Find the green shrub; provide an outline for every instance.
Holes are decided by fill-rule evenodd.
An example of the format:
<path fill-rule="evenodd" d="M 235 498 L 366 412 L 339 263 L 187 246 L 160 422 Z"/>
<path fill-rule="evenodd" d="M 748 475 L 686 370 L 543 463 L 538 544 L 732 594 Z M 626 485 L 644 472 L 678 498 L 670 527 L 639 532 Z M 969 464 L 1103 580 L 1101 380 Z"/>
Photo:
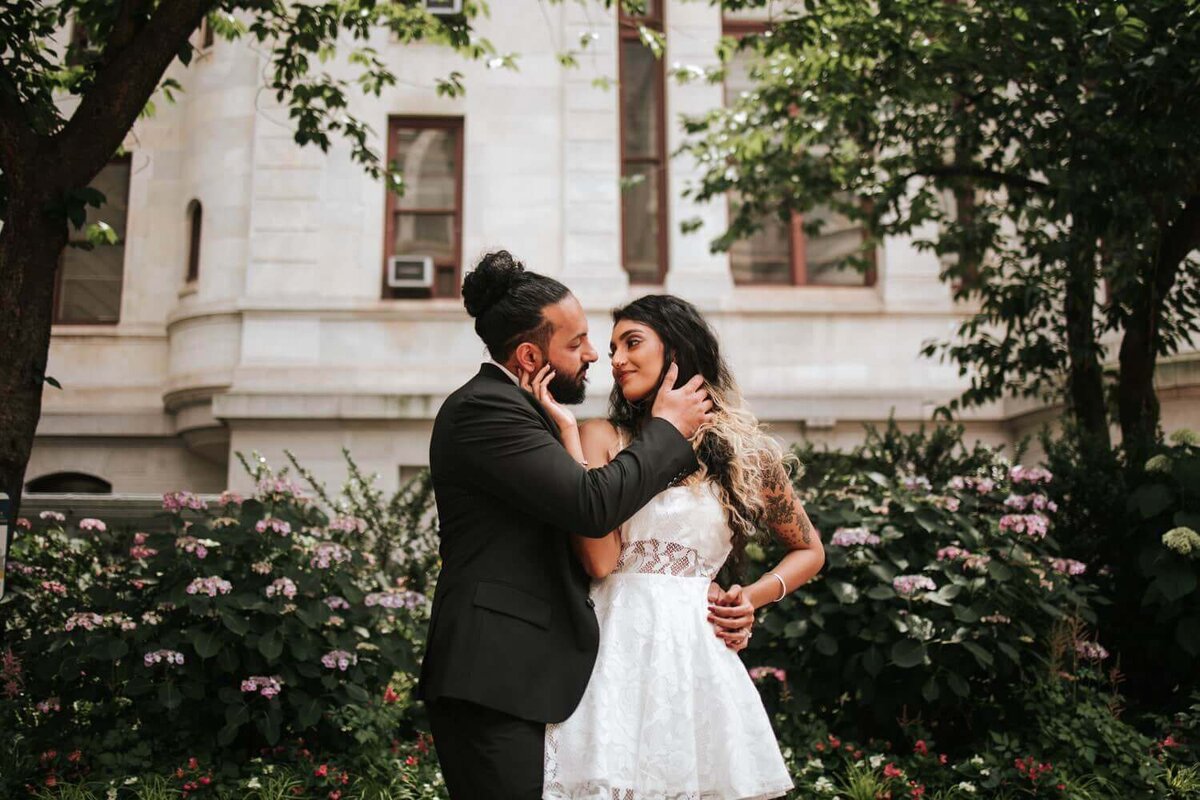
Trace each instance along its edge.
<path fill-rule="evenodd" d="M 1179 431 L 1143 464 L 1126 465 L 1117 457 L 1100 454 L 1069 432 L 1055 441 L 1044 436 L 1050 466 L 1062 481 L 1052 489 L 1068 515 L 1064 521 L 1073 534 L 1063 544 L 1073 556 L 1099 566 L 1100 585 L 1108 602 L 1097 609 L 1100 631 L 1118 656 L 1134 702 L 1145 708 L 1166 707 L 1200 688 L 1200 494 L 1200 447 L 1194 433 Z"/>
<path fill-rule="evenodd" d="M 425 586 L 431 554 L 404 529 L 372 529 L 393 520 L 387 504 L 375 503 L 372 521 L 354 513 L 354 494 L 328 513 L 284 474 L 275 477 L 261 460 L 252 468 L 258 490 L 248 499 L 226 492 L 213 507 L 184 491 L 163 496 L 172 530 L 162 533 L 109 530 L 102 521 L 83 519 L 69 531 L 52 511 L 17 528 L 10 561 L 11 588 L 2 605 L 11 665 L 21 672 L 0 704 L 4 730 L 20 730 L 24 752 L 36 754 L 38 775 L 65 780 L 90 774 L 133 774 L 194 756 L 219 766 L 240 764 L 284 740 L 304 735 L 315 752 L 362 751 L 364 731 L 413 726 L 411 702 L 389 709 L 397 688 L 409 693 L 427 617 L 425 595 L 404 582 L 411 569 Z M 404 513 L 423 502 L 420 488 L 408 487 L 396 509 Z M 344 724 L 355 709 L 362 710 L 352 731 Z M 407 552 L 389 545 L 400 537 L 411 543 Z M 10 759 L 29 778 L 29 760 Z M 373 497 L 359 480 L 358 498 Z"/>
<path fill-rule="evenodd" d="M 786 707 L 791 713 L 814 709 L 855 735 L 895 736 L 899 719 L 921 716 L 947 741 L 973 727 L 995 723 L 1023 682 L 1047 668 L 1046 640 L 1054 622 L 1074 614 L 1094 621 L 1090 600 L 1094 592 L 1079 563 L 1060 558 L 1054 517 L 1056 505 L 1044 494 L 1051 476 L 1043 470 L 1013 467 L 992 451 L 951 446 L 948 439 L 962 430 L 934 433 L 929 450 L 920 449 L 921 434 L 903 437 L 892 428 L 849 455 L 835 453 L 836 469 L 826 468 L 825 454 L 810 450 L 800 454 L 808 469 L 799 489 L 805 508 L 822 534 L 827 556 L 825 568 L 815 579 L 764 611 L 760 626 L 769 634 L 753 639 L 747 662 L 781 668 L 796 681 Z M 748 550 L 760 571 L 783 555 L 776 544 Z M 934 475 L 933 479 L 914 470 L 917 463 Z"/>

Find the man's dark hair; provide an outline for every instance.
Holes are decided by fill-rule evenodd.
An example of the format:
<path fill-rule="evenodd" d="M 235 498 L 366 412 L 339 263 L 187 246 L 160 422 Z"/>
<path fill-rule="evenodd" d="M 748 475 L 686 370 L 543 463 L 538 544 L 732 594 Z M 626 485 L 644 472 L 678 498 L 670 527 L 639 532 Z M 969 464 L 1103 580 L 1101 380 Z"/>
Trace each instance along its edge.
<path fill-rule="evenodd" d="M 507 251 L 501 250 L 484 255 L 463 282 L 462 293 L 466 310 L 475 320 L 475 330 L 496 362 L 504 363 L 522 341 L 530 341 L 538 345 L 547 356 L 554 325 L 543 314 L 543 308 L 561 301 L 570 291 L 557 280 L 529 271 Z"/>

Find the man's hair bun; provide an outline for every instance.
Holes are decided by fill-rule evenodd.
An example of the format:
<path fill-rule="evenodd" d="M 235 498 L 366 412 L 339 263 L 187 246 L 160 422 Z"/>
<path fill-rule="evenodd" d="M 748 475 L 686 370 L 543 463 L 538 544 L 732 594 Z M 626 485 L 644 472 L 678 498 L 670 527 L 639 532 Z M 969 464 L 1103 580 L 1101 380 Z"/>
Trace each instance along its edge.
<path fill-rule="evenodd" d="M 462 288 L 462 294 L 466 310 L 471 317 L 477 318 L 506 296 L 516 280 L 524 274 L 524 265 L 518 261 L 506 250 L 500 250 L 483 257 L 473 271 L 466 275 Z"/>

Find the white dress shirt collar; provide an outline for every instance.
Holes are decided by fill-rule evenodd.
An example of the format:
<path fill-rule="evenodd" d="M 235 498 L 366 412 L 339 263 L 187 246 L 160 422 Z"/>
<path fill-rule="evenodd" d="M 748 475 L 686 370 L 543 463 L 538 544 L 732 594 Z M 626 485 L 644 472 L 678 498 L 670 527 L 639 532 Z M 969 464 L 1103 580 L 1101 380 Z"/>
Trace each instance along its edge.
<path fill-rule="evenodd" d="M 512 380 L 514 384 L 520 387 L 520 379 L 515 375 L 506 367 L 504 365 L 497 362 L 493 359 L 489 358 L 485 363 L 489 363 L 494 365 L 500 369 Z"/>

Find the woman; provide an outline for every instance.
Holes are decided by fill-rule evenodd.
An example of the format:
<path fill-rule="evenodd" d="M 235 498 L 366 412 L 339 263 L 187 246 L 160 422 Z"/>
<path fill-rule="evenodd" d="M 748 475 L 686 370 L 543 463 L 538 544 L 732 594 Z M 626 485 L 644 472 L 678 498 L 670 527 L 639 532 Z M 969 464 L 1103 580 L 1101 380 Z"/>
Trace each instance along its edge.
<path fill-rule="evenodd" d="M 824 551 L 786 476 L 789 457 L 760 428 L 745 406 L 720 353 L 715 335 L 693 305 L 670 295 L 651 295 L 615 311 L 610 351 L 615 383 L 608 418 L 577 427 L 572 413 L 554 401 L 547 387 L 555 375 L 548 366 L 522 380 L 559 426 L 565 448 L 581 463 L 594 467 L 604 464 L 637 435 L 671 362 L 678 366 L 678 384 L 703 374 L 713 404 L 713 421 L 700 427 L 692 441 L 702 468 L 681 483 L 665 490 L 604 539 L 573 538 L 575 549 L 593 581 L 591 593 L 600 627 L 600 649 L 588 688 L 570 719 L 547 727 L 543 800 L 618 798 L 622 800 L 741 800 L 780 797 L 792 787 L 768 718 L 753 683 L 734 651 L 744 646 L 749 632 L 725 634 L 730 648 L 713 636 L 708 621 L 727 610 L 710 604 L 706 621 L 701 600 L 720 567 L 731 555 L 736 562 L 757 527 L 770 529 L 790 550 L 780 563 L 749 586 L 731 586 L 731 595 L 756 609 L 781 598 L 820 571 Z"/>

